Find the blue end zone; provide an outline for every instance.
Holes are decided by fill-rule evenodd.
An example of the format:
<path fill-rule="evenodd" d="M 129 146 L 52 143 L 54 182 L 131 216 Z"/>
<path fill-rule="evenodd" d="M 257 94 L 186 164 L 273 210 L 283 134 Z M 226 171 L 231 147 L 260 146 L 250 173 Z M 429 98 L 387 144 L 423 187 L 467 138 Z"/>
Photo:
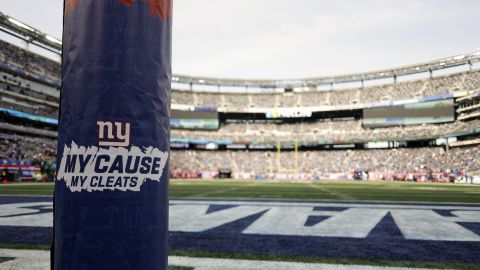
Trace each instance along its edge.
<path fill-rule="evenodd" d="M 222 252 L 293 256 L 332 257 L 343 258 L 348 257 L 353 258 L 399 260 L 445 262 L 480 263 L 480 243 L 476 242 L 430 241 L 405 240 L 396 225 L 392 229 L 391 225 L 395 224 L 390 216 L 385 217 L 365 239 L 334 237 L 273 236 L 240 234 L 242 231 L 264 213 L 260 213 L 201 233 L 170 232 L 170 248 L 174 250 Z"/>
<path fill-rule="evenodd" d="M 441 262 L 480 263 L 480 242 L 470 241 L 434 241 L 406 239 L 390 213 L 386 214 L 369 233 L 366 238 L 295 236 L 247 234 L 241 233 L 247 228 L 265 214 L 269 210 L 265 210 L 201 232 L 187 232 L 169 231 L 169 249 L 174 250 L 228 253 L 259 254 L 283 256 L 328 257 L 420 261 Z M 18 226 L 0 226 L 0 243 L 47 244 L 51 243 L 53 232 L 52 228 L 40 227 L 30 227 L 25 224 L 18 224 Z M 7 196 L 0 196 L 0 205 L 16 203 L 51 202 L 51 198 L 47 197 Z M 241 204 L 240 202 L 232 204 L 224 204 L 220 203 L 207 206 L 207 215 L 229 210 Z M 480 236 L 480 221 L 478 222 L 458 222 L 458 224 Z M 303 226 L 315 226 L 331 217 L 325 216 L 310 216 Z M 316 211 L 344 212 L 348 207 L 330 207 L 321 206 L 313 208 Z M 448 217 L 454 216 L 450 210 L 433 210 L 440 215 Z M 46 209 L 30 207 L 39 213 L 46 213 Z M 98 252 L 104 252 L 100 248 Z"/>
<path fill-rule="evenodd" d="M 53 228 L 41 227 L 15 226 L 0 226 L 0 243 L 15 244 L 46 244 L 51 245 L 53 238 Z"/>

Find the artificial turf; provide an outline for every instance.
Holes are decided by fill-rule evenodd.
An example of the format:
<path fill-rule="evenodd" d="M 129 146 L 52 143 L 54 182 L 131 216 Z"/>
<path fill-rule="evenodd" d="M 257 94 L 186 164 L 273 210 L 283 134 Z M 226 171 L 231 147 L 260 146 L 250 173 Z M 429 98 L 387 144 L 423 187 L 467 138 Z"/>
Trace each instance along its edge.
<path fill-rule="evenodd" d="M 348 257 L 316 257 L 294 256 L 282 256 L 259 254 L 229 253 L 216 253 L 192 251 L 181 251 L 171 250 L 169 253 L 170 256 L 198 257 L 203 258 L 217 258 L 239 260 L 253 260 L 276 261 L 294 262 L 313 263 L 331 264 L 354 265 L 364 265 L 390 267 L 414 268 L 435 269 L 441 269 L 474 270 L 480 270 L 480 265 L 476 264 L 462 263 L 456 263 L 412 261 L 391 260 L 371 259 Z"/>
<path fill-rule="evenodd" d="M 454 202 L 469 203 L 480 203 L 480 186 L 474 185 L 431 183 L 387 182 L 372 182 L 356 181 L 334 182 L 321 181 L 312 183 L 281 183 L 266 181 L 171 181 L 170 194 L 171 198 L 234 198 L 290 200 L 346 200 L 353 201 L 357 200 L 382 201 L 404 201 L 427 202 L 441 202 L 450 203 Z"/>
<path fill-rule="evenodd" d="M 230 253 L 218 253 L 198 251 L 170 250 L 169 252 L 169 256 L 180 256 L 189 257 L 212 258 L 233 259 L 252 260 L 281 261 L 312 263 L 339 264 L 350 265 L 365 265 L 378 266 L 399 267 L 414 268 L 437 269 L 447 269 L 470 270 L 480 270 L 480 265 L 476 264 L 460 263 L 447 263 L 412 261 L 383 260 L 343 257 L 334 257 L 330 258 L 324 257 L 285 256 L 280 256 L 260 254 Z M 0 248 L 9 249 L 50 250 L 50 245 L 16 244 L 10 244 L 0 243 Z M 176 266 L 169 266 L 169 270 L 190 270 L 191 268 Z"/>
<path fill-rule="evenodd" d="M 321 181 L 308 183 L 302 182 L 277 182 L 262 180 L 171 180 L 169 190 L 170 199 L 191 199 L 195 198 L 222 199 L 232 200 L 239 199 L 293 200 L 378 201 L 426 202 L 447 203 L 480 203 L 480 185 L 451 184 L 439 183 L 381 182 L 348 181 L 340 182 Z M 480 269 L 480 265 L 457 263 L 445 263 L 410 261 L 397 261 L 355 258 L 332 258 L 289 256 L 279 256 L 256 254 L 199 252 L 195 251 L 171 250 L 170 255 L 198 257 L 230 258 L 235 259 L 289 261 L 318 263 L 371 265 L 405 267 L 416 267 L 442 269 Z M 52 196 L 54 183 L 26 183 L 24 184 L 0 184 L 0 195 L 43 195 Z M 49 245 L 9 244 L 0 244 L 0 248 L 35 249 L 49 249 Z M 185 270 L 174 266 L 169 267 L 173 270 Z"/>
<path fill-rule="evenodd" d="M 480 185 L 433 183 L 387 182 L 348 181 L 338 182 L 321 181 L 310 183 L 275 182 L 262 180 L 247 180 L 243 181 L 223 180 L 171 180 L 169 190 L 170 199 L 194 198 L 254 199 L 297 200 L 312 200 L 385 201 L 464 203 L 480 203 Z M 43 184 L 28 183 L 24 184 L 0 184 L 0 195 L 53 195 L 53 184 Z"/>

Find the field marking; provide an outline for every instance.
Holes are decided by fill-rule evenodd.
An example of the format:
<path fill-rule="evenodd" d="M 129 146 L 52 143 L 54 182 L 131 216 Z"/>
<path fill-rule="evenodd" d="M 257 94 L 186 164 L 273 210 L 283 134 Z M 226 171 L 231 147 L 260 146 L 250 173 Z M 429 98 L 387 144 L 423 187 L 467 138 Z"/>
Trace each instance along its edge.
<path fill-rule="evenodd" d="M 12 257 L 16 259 L 14 259 L 0 264 L 0 269 L 11 270 L 22 270 L 26 269 L 31 270 L 50 270 L 50 251 L 28 250 L 18 250 L 4 249 L 0 249 L 0 257 Z"/>
<path fill-rule="evenodd" d="M 389 214 L 405 239 L 410 240 L 418 240 L 480 242 L 480 235 L 461 225 L 462 222 L 471 223 L 480 223 L 480 207 L 462 206 L 393 205 L 388 204 L 336 203 L 308 203 L 266 202 L 210 201 L 172 200 L 170 205 L 169 228 L 171 232 L 188 232 L 201 233 L 253 215 L 259 215 L 255 220 L 236 233 L 247 235 L 272 235 L 324 237 L 367 238 L 372 230 Z M 51 227 L 53 223 L 52 202 L 18 203 L 0 205 L 0 226 Z M 233 206 L 210 212 L 211 207 L 216 205 Z M 321 218 L 322 221 L 306 225 L 311 218 Z M 445 214 L 440 213 L 433 210 L 442 210 Z M 272 226 L 275 224 L 282 224 L 282 226 Z"/>
<path fill-rule="evenodd" d="M 169 256 L 169 265 L 191 267 L 195 270 L 222 270 L 226 269 L 233 270 L 288 270 L 292 269 L 303 270 L 389 270 L 424 270 L 420 268 L 385 267 L 379 266 L 347 265 L 324 264 L 316 263 L 287 262 L 275 261 L 245 260 L 219 259 L 213 258 L 197 258 L 189 257 Z M 17 270 L 22 270 L 26 269 L 33 270 L 50 270 L 50 251 L 0 249 L 0 257 L 14 257 L 15 259 L 0 264 L 0 269 Z"/>
<path fill-rule="evenodd" d="M 323 188 L 319 185 L 312 183 L 313 184 L 309 184 L 309 186 L 314 188 L 315 189 L 321 190 L 321 191 L 326 193 L 332 196 L 337 197 L 340 199 L 347 200 L 354 200 L 355 198 L 349 195 L 341 193 L 334 192 L 330 190 Z"/>
<path fill-rule="evenodd" d="M 443 187 L 435 187 L 431 186 L 433 187 L 415 187 L 411 189 L 424 190 L 429 190 L 433 191 L 440 190 L 445 191 L 443 190 L 448 190 L 447 188 Z"/>
<path fill-rule="evenodd" d="M 210 196 L 208 195 L 221 194 L 226 192 L 230 192 L 234 191 L 247 187 L 258 185 L 258 182 L 252 182 L 245 186 L 239 186 L 227 188 L 223 188 L 213 191 L 195 194 L 188 196 L 187 197 L 187 198 L 191 197 L 192 198 L 202 198 Z"/>
<path fill-rule="evenodd" d="M 337 207 L 345 207 L 350 208 L 354 207 L 369 208 L 378 208 L 382 209 L 387 208 L 392 209 L 434 209 L 463 210 L 467 210 L 480 211 L 480 204 L 457 204 L 453 203 L 444 204 L 444 203 L 436 205 L 435 203 L 431 204 L 421 203 L 417 204 L 409 202 L 398 202 L 394 203 L 386 202 L 385 203 L 372 201 L 366 202 L 357 201 L 351 202 L 347 202 L 317 201 L 319 202 L 311 201 L 278 201 L 270 200 L 266 201 L 262 200 L 254 201 L 256 200 L 243 200 L 205 199 L 192 200 L 186 199 L 174 199 L 170 200 L 170 204 L 192 204 L 196 205 L 200 204 L 213 205 L 241 205 L 264 206 L 278 206 L 293 207 L 297 206 L 302 207 L 314 207 L 318 206 Z"/>
<path fill-rule="evenodd" d="M 392 267 L 374 266 L 330 264 L 310 263 L 292 262 L 272 261 L 250 260 L 215 259 L 211 258 L 199 258 L 185 257 L 169 256 L 169 264 L 180 266 L 194 267 L 194 270 L 222 270 L 226 269 L 233 270 L 289 270 L 293 269 L 300 270 L 414 270 L 412 269 L 420 270 L 420 268 L 406 268 Z"/>
<path fill-rule="evenodd" d="M 53 227 L 53 203 L 49 202 L 37 202 L 35 203 L 28 203 L 6 204 L 0 205 L 0 225 L 5 226 L 24 226 L 47 227 Z"/>

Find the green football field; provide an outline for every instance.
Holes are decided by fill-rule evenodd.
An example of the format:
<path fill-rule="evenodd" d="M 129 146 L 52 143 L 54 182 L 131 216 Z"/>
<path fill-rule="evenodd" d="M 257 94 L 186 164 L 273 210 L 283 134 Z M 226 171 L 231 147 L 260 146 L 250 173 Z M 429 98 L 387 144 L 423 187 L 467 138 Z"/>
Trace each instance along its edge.
<path fill-rule="evenodd" d="M 244 180 L 240 181 L 228 180 L 171 180 L 170 185 L 170 198 L 207 198 L 252 199 L 299 200 L 347 200 L 352 201 L 357 200 L 400 201 L 462 203 L 480 203 L 480 185 L 433 183 L 387 182 L 363 182 L 359 181 L 329 182 L 325 181 L 309 183 L 276 182 L 263 180 Z M 53 195 L 53 183 L 26 183 L 24 184 L 12 184 L 0 185 L 0 195 Z"/>

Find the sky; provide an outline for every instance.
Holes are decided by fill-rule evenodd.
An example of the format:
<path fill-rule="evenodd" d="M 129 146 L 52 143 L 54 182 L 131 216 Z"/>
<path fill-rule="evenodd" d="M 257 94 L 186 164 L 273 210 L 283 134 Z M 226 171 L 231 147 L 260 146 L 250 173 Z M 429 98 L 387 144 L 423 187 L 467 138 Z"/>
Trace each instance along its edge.
<path fill-rule="evenodd" d="M 480 35 L 478 29 L 480 22 L 480 1 L 472 0 L 289 0 L 174 0 L 173 31 L 173 58 L 172 67 L 175 74 L 229 78 L 257 78 L 284 79 L 334 75 L 391 68 L 479 50 L 480 46 Z M 0 11 L 55 37 L 61 38 L 63 0 L 0 0 Z"/>

